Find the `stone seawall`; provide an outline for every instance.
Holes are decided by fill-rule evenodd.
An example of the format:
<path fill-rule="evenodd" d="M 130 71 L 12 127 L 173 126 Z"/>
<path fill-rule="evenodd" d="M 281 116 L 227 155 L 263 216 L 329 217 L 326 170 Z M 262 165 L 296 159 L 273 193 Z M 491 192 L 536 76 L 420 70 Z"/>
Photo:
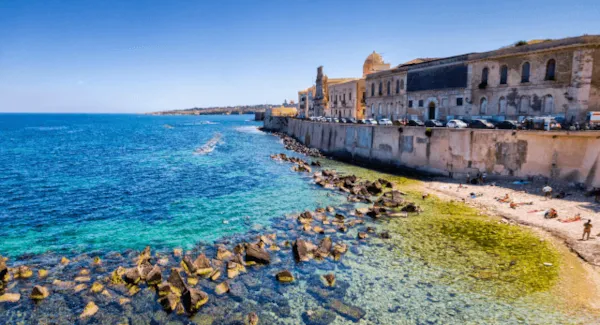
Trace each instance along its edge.
<path fill-rule="evenodd" d="M 589 187 L 594 186 L 600 187 L 600 171 L 597 171 L 600 157 L 600 132 L 595 131 L 581 132 L 555 131 L 550 132 L 540 131 L 486 130 L 433 128 L 430 135 L 426 135 L 426 128 L 420 127 L 380 126 L 323 123 L 287 118 L 269 117 L 265 119 L 265 129 L 284 132 L 298 139 L 308 146 L 317 148 L 326 153 L 339 159 L 393 168 L 407 168 L 423 172 L 454 177 L 463 177 L 468 173 L 487 172 L 490 177 L 517 177 L 540 176 L 567 182 L 582 183 Z"/>

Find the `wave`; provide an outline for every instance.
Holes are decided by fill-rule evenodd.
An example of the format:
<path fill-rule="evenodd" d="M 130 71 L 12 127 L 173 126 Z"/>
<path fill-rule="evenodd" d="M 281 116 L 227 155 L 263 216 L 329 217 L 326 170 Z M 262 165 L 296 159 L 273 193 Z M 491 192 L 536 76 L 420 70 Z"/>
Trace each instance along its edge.
<path fill-rule="evenodd" d="M 244 133 L 259 134 L 265 134 L 259 130 L 258 127 L 259 126 L 241 126 L 235 128 L 236 131 Z"/>
<path fill-rule="evenodd" d="M 66 126 L 56 126 L 54 127 L 26 127 L 25 129 L 29 130 L 46 131 L 51 131 L 64 130 L 69 128 Z"/>
<path fill-rule="evenodd" d="M 215 135 L 203 145 L 195 150 L 194 154 L 197 155 L 204 155 L 209 153 L 213 151 L 220 142 L 221 142 L 222 136 L 220 133 L 215 133 Z"/>
<path fill-rule="evenodd" d="M 206 125 L 213 125 L 220 124 L 220 123 L 209 121 L 197 121 L 199 122 L 184 123 L 180 125 L 187 126 Z"/>

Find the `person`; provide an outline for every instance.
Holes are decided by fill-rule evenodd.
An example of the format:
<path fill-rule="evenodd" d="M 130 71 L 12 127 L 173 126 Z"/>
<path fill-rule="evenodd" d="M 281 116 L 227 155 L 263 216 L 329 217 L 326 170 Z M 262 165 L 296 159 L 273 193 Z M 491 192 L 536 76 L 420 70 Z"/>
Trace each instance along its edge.
<path fill-rule="evenodd" d="M 551 199 L 552 197 L 552 188 L 547 184 L 542 188 L 542 192 L 543 192 L 546 199 Z"/>
<path fill-rule="evenodd" d="M 471 180 L 470 173 L 467 173 L 466 180 L 466 184 L 471 184 Z"/>
<path fill-rule="evenodd" d="M 545 214 L 544 217 L 547 219 L 551 219 L 559 217 L 557 212 L 554 208 L 550 208 Z"/>
<path fill-rule="evenodd" d="M 584 229 L 583 233 L 582 240 L 586 240 L 585 238 L 587 233 L 587 240 L 589 240 L 590 235 L 592 227 L 591 220 L 592 219 L 588 219 L 588 220 L 584 225 Z"/>
<path fill-rule="evenodd" d="M 483 172 L 482 175 L 482 184 L 484 184 L 487 178 L 487 172 Z"/>

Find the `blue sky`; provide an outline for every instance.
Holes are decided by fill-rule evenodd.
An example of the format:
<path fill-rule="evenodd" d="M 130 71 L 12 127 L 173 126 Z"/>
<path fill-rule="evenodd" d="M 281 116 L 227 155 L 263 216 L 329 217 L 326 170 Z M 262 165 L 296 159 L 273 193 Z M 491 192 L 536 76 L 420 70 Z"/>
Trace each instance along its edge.
<path fill-rule="evenodd" d="M 196 1 L 136 1 L 0 0 L 0 112 L 142 112 L 203 106 L 280 103 L 285 99 L 296 99 L 297 90 L 314 84 L 317 66 L 322 64 L 329 77 L 360 77 L 365 57 L 374 50 L 383 54 L 385 60 L 395 65 L 417 57 L 438 57 L 495 49 L 522 39 L 557 38 L 586 34 L 600 34 L 600 5 L 597 0 L 557 1 L 398 1 L 288 1 L 284 0 Z"/>

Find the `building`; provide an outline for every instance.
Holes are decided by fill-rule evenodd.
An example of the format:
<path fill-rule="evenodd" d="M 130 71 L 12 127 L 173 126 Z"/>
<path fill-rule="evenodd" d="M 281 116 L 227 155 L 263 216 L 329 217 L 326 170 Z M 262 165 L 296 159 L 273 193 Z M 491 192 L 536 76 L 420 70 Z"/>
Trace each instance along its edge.
<path fill-rule="evenodd" d="M 341 118 L 349 118 L 362 119 L 364 118 L 365 108 L 364 94 L 365 90 L 365 81 L 364 77 L 359 79 L 352 79 L 338 83 L 332 84 L 328 86 L 329 102 L 330 116 Z"/>
<path fill-rule="evenodd" d="M 298 114 L 296 107 L 288 107 L 281 105 L 283 106 L 277 107 L 270 107 L 266 109 L 265 113 L 265 117 L 296 117 Z"/>
<path fill-rule="evenodd" d="M 314 116 L 314 101 L 315 87 L 314 85 L 306 89 L 298 92 L 298 102 L 297 107 L 298 113 L 298 117 L 303 118 Z"/>
<path fill-rule="evenodd" d="M 473 53 L 438 59 L 425 58 L 413 60 L 390 69 L 366 74 L 366 90 L 367 117 L 415 118 L 423 119 L 482 118 L 498 120 L 510 119 L 515 120 L 530 116 L 550 116 L 563 117 L 569 122 L 584 122 L 589 111 L 600 111 L 600 36 L 585 36 L 525 43 L 483 53 Z"/>

